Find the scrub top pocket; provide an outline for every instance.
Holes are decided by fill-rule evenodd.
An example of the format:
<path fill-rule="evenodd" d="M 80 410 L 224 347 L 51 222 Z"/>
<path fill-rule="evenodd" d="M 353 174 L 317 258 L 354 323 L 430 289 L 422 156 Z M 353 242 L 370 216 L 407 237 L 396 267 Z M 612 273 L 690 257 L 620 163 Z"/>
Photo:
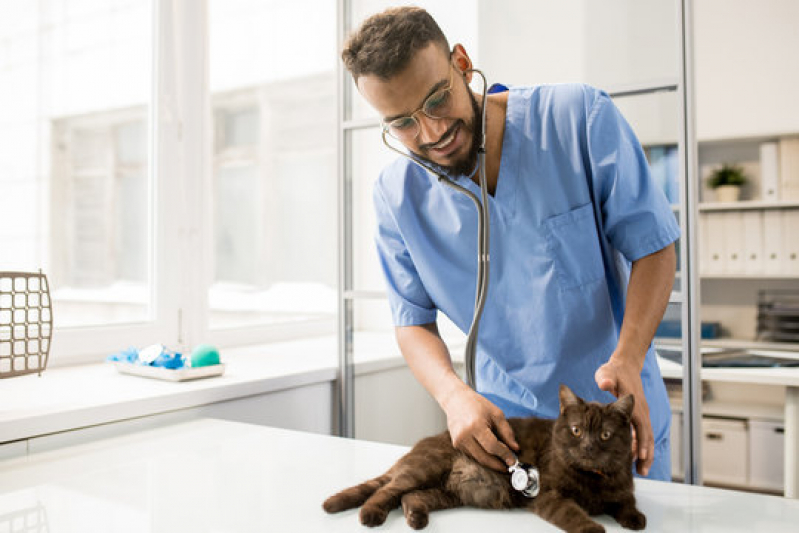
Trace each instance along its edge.
<path fill-rule="evenodd" d="M 604 269 L 592 204 L 588 203 L 565 213 L 553 216 L 543 221 L 546 229 L 548 247 L 553 260 L 557 279 L 561 290 L 572 290 L 604 278 Z"/>

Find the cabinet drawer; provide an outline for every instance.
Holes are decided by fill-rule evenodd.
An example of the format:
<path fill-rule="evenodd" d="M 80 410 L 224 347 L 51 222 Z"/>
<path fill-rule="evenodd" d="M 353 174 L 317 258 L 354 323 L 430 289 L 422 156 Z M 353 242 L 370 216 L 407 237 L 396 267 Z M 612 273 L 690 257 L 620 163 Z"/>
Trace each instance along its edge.
<path fill-rule="evenodd" d="M 749 479 L 751 487 L 779 491 L 784 490 L 784 423 L 765 420 L 750 419 L 749 424 Z"/>
<path fill-rule="evenodd" d="M 673 479 L 680 480 L 684 479 L 684 469 L 682 457 L 682 413 L 673 411 L 671 418 L 671 428 L 670 432 L 671 450 L 671 475 Z"/>
<path fill-rule="evenodd" d="M 747 421 L 742 420 L 705 417 L 702 422 L 702 456 L 703 476 L 704 482 L 711 483 L 738 485 L 746 485 L 748 481 L 748 461 L 749 457 L 748 446 Z"/>

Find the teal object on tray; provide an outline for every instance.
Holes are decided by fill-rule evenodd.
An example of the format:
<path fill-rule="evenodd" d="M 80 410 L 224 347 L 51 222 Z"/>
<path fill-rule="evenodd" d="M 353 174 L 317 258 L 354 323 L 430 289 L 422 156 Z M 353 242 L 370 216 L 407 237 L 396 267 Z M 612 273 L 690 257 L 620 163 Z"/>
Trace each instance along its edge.
<path fill-rule="evenodd" d="M 210 366 L 220 364 L 220 357 L 217 348 L 209 344 L 200 344 L 193 349 L 191 356 L 191 367 L 197 367 Z"/>

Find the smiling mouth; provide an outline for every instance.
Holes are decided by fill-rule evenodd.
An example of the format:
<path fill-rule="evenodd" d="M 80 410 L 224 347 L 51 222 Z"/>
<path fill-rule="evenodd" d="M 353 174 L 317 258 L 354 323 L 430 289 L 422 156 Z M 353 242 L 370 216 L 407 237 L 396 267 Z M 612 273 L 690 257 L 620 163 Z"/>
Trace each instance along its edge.
<path fill-rule="evenodd" d="M 450 146 L 455 139 L 458 130 L 457 126 L 443 139 L 438 143 L 431 148 L 437 150 L 443 150 Z"/>
<path fill-rule="evenodd" d="M 445 133 L 441 140 L 433 144 L 429 144 L 422 147 L 426 151 L 433 151 L 441 155 L 449 150 L 458 136 L 461 126 L 461 122 L 456 122 L 450 129 L 449 131 Z"/>

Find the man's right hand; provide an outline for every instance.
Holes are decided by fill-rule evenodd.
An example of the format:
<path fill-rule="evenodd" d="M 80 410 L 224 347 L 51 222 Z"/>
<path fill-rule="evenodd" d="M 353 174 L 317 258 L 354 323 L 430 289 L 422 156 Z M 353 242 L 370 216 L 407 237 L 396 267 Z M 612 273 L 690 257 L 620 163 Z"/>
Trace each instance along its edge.
<path fill-rule="evenodd" d="M 454 447 L 464 452 L 483 465 L 498 471 L 504 472 L 515 463 L 515 455 L 511 450 L 518 451 L 519 447 L 515 440 L 513 431 L 502 411 L 485 398 L 464 385 L 464 386 L 449 394 L 442 406 L 446 414 L 448 427 Z"/>

